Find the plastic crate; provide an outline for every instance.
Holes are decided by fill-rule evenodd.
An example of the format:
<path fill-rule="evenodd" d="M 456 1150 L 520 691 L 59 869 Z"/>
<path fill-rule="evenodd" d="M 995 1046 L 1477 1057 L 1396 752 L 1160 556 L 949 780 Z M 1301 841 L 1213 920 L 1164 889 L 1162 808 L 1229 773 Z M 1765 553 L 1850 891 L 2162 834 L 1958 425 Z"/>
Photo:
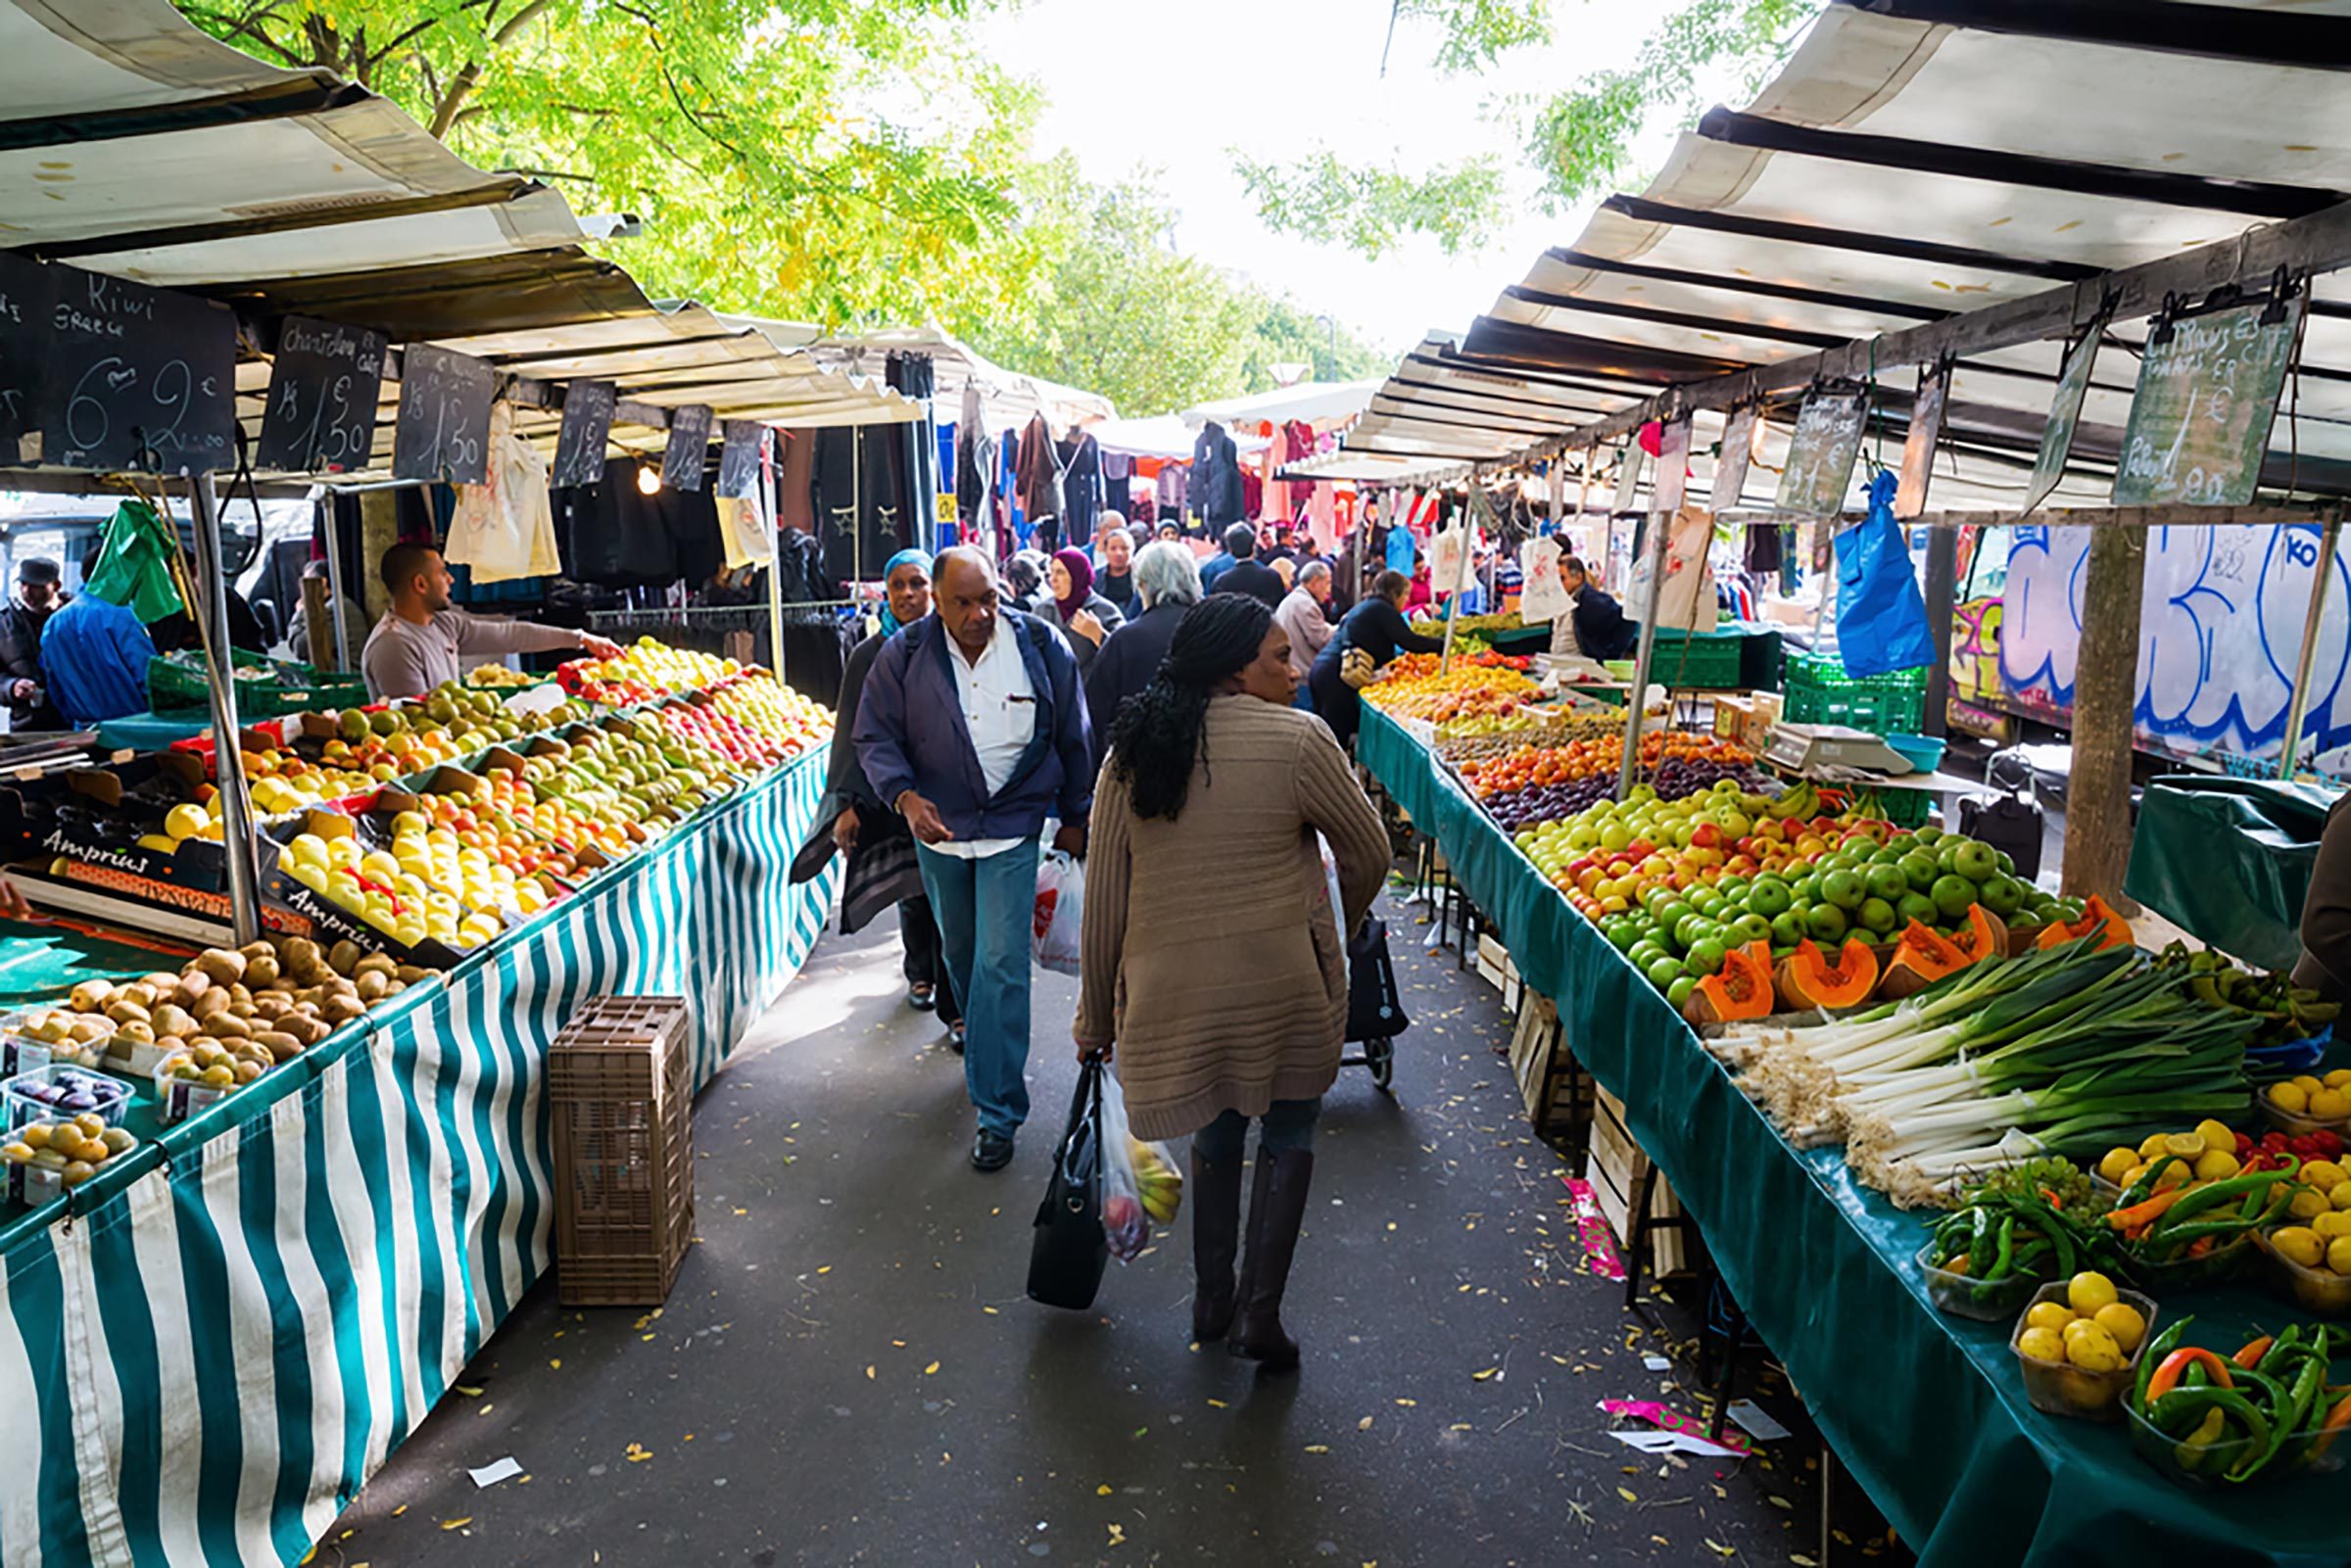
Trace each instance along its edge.
<path fill-rule="evenodd" d="M 560 1301 L 566 1306 L 649 1306 L 665 1301 L 692 1238 L 694 1215 L 691 1064 L 687 1044 L 687 1004 L 679 998 L 606 997 L 574 1016 L 550 1049 L 548 1077 L 557 1188 L 556 1246 Z"/>
<path fill-rule="evenodd" d="M 232 650 L 236 696 L 241 721 L 363 704 L 368 700 L 363 678 L 330 675 L 299 662 L 268 659 L 243 650 Z M 147 674 L 152 710 L 159 712 L 207 707 L 211 698 L 201 660 L 182 655 L 157 655 L 151 658 Z"/>
<path fill-rule="evenodd" d="M 1896 732 L 1917 733 L 1924 721 L 1926 670 L 1922 669 L 1863 678 L 1847 676 L 1839 659 L 1790 652 L 1784 662 L 1785 702 L 1781 722 L 1796 724 L 1834 724 L 1881 735 Z"/>
<path fill-rule="evenodd" d="M 1742 653 L 1747 639 L 1737 634 L 1688 633 L 1660 628 L 1655 637 L 1650 674 L 1653 683 L 1681 689 L 1727 689 L 1741 688 Z"/>

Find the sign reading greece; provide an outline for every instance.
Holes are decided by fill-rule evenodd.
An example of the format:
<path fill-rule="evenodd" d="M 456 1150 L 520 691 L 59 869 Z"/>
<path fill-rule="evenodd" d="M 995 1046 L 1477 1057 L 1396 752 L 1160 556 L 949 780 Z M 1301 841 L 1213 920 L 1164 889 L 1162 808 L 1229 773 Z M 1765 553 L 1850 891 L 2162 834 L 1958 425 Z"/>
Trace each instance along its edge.
<path fill-rule="evenodd" d="M 2115 505 L 2246 505 L 2254 497 L 2304 307 L 2298 295 L 2281 308 L 2260 302 L 2174 321 L 2164 342 L 2151 336 L 2143 356 L 2112 497 Z"/>
<path fill-rule="evenodd" d="M 212 471 L 231 465 L 234 430 L 235 318 L 225 307 L 210 301 L 154 289 L 114 277 L 54 266 L 41 417 L 42 460 L 50 465 L 95 470 Z"/>

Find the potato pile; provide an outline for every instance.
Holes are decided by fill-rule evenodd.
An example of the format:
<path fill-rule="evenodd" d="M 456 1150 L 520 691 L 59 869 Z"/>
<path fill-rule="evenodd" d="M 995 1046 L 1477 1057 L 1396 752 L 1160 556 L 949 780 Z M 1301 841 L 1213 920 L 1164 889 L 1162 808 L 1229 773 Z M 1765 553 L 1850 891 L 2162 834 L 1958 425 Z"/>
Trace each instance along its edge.
<path fill-rule="evenodd" d="M 106 1044 L 111 1055 L 128 1059 L 139 1044 L 169 1052 L 155 1076 L 185 1078 L 223 1088 L 239 1087 L 319 1042 L 340 1025 L 432 973 L 340 941 L 328 952 L 308 938 L 283 937 L 201 953 L 178 973 L 158 972 L 129 982 L 86 981 L 73 988 L 68 1006 L 77 1014 L 104 1016 L 115 1027 Z"/>

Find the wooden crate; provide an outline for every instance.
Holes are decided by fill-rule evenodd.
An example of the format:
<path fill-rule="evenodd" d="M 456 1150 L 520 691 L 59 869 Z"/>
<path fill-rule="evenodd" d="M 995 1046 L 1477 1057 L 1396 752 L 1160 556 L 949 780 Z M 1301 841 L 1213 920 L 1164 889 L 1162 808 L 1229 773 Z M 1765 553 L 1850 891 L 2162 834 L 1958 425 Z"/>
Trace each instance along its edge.
<path fill-rule="evenodd" d="M 1511 1068 L 1529 1122 L 1538 1134 L 1549 1136 L 1571 1131 L 1590 1118 L 1593 1087 L 1589 1076 L 1569 1073 L 1570 1059 L 1562 1039 L 1556 1005 L 1529 989 L 1518 1016 L 1510 1050 Z"/>
<path fill-rule="evenodd" d="M 1637 1182 L 1650 1165 L 1649 1159 L 1626 1129 L 1622 1102 L 1597 1088 L 1587 1173 L 1602 1212 L 1616 1232 L 1621 1244 L 1629 1249 L 1631 1233 L 1631 1198 Z M 1690 1266 L 1688 1247 L 1679 1227 L 1652 1228 L 1649 1266 L 1659 1276 L 1682 1272 Z M 1660 1173 L 1654 1188 L 1650 1214 L 1653 1220 L 1678 1218 L 1682 1212 L 1667 1180 Z"/>
<path fill-rule="evenodd" d="M 1500 990 L 1508 991 L 1519 982 L 1518 973 L 1507 946 L 1490 932 L 1480 934 L 1477 944 L 1475 967 L 1478 975 Z"/>
<path fill-rule="evenodd" d="M 665 1301 L 692 1237 L 694 1226 L 692 1090 L 686 1003 L 678 998 L 609 997 L 594 1001 L 571 1020 L 550 1049 L 548 1081 L 557 1181 L 556 1247 L 560 1299 L 565 1306 L 648 1306 Z"/>

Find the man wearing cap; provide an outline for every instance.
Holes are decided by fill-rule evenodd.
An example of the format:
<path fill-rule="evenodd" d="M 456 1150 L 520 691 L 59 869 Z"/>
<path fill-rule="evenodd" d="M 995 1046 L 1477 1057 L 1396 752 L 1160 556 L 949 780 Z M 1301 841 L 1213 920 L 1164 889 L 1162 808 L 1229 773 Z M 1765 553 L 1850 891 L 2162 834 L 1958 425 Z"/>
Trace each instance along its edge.
<path fill-rule="evenodd" d="M 4 671 L 11 728 L 16 731 L 61 729 L 64 723 L 45 692 L 40 665 L 41 633 L 43 626 L 64 601 L 59 564 L 50 558 L 33 556 L 20 562 L 15 592 L 0 615 L 0 671 Z"/>

